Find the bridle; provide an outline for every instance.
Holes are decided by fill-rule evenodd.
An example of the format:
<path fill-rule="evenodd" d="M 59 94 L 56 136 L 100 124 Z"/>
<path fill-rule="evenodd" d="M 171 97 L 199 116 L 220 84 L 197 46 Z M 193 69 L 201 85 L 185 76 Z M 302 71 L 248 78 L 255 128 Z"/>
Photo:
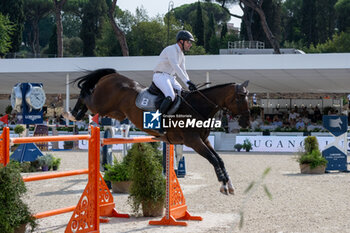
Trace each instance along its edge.
<path fill-rule="evenodd" d="M 239 85 L 236 85 L 235 88 L 235 98 L 236 102 L 237 112 L 241 114 L 236 114 L 238 115 L 245 116 L 250 115 L 250 113 L 249 109 L 247 110 L 243 110 L 244 102 L 244 101 L 246 97 L 249 93 L 248 91 L 244 92 L 240 91 L 239 89 Z"/>
<path fill-rule="evenodd" d="M 239 85 L 236 84 L 235 87 L 235 94 L 233 98 L 235 99 L 237 111 L 237 112 L 241 114 L 235 114 L 238 115 L 244 116 L 248 115 L 249 117 L 250 113 L 249 109 L 247 110 L 243 110 L 244 102 L 244 101 L 246 97 L 249 93 L 248 91 L 244 92 L 240 91 L 239 89 Z M 215 112 L 219 109 L 220 110 L 226 111 L 229 110 L 225 107 L 220 106 L 212 101 L 199 90 L 197 88 L 197 90 L 193 92 L 196 92 L 204 98 L 207 102 L 213 106 L 214 106 L 213 112 Z M 179 95 L 182 99 L 182 101 L 188 105 L 193 111 L 203 119 L 206 119 L 203 115 L 199 113 L 196 109 L 181 96 Z M 207 84 L 207 83 L 203 85 L 201 86 L 203 86 Z"/>

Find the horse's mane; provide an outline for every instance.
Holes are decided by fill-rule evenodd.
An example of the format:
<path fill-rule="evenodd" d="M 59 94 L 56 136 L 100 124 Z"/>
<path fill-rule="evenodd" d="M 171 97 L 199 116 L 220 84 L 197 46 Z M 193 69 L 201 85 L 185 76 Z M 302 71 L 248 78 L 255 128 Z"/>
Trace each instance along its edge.
<path fill-rule="evenodd" d="M 73 83 L 77 83 L 77 85 L 81 90 L 81 94 L 80 92 L 81 97 L 87 96 L 87 95 L 91 94 L 92 91 L 99 80 L 103 77 L 110 74 L 117 73 L 117 71 L 113 69 L 97 69 L 99 70 L 91 71 L 87 71 L 90 72 L 86 75 L 78 78 L 71 82 Z"/>

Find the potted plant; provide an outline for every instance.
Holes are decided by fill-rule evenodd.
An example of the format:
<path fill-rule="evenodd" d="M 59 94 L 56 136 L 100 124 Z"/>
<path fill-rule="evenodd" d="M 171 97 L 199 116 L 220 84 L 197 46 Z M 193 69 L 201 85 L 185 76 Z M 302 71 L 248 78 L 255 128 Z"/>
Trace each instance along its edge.
<path fill-rule="evenodd" d="M 298 155 L 297 160 L 299 162 L 300 168 L 302 174 L 321 174 L 325 172 L 326 166 L 328 162 L 322 155 L 319 149 L 317 138 L 314 136 L 309 136 L 304 139 L 304 151 L 299 153 L 299 157 Z"/>
<path fill-rule="evenodd" d="M 16 125 L 14 129 L 14 133 L 18 134 L 19 138 L 21 135 L 25 130 L 25 128 L 21 125 Z"/>
<path fill-rule="evenodd" d="M 162 165 L 161 161 L 162 159 L 161 152 L 157 148 L 158 143 L 154 144 L 146 143 L 138 143 L 133 145 L 129 152 L 132 154 L 130 165 L 130 172 L 132 183 L 130 191 L 129 202 L 133 209 L 134 213 L 138 213 L 140 209 L 142 205 L 143 216 L 149 217 L 162 216 L 164 211 L 166 180 L 162 173 Z"/>
<path fill-rule="evenodd" d="M 246 152 L 249 152 L 252 148 L 252 144 L 248 138 L 247 137 L 244 141 L 243 146 L 242 144 L 242 148 L 246 150 Z"/>
<path fill-rule="evenodd" d="M 58 169 L 60 165 L 61 161 L 61 158 L 59 158 L 52 156 L 52 168 L 54 171 Z"/>
<path fill-rule="evenodd" d="M 108 164 L 105 166 L 106 170 L 104 175 L 104 179 L 111 182 L 112 190 L 113 192 L 118 193 L 129 193 L 130 188 L 132 181 L 130 180 L 129 161 L 128 157 L 130 156 L 130 152 L 128 152 L 128 154 L 123 158 L 122 162 L 119 162 L 115 156 L 113 165 Z"/>
<path fill-rule="evenodd" d="M 38 162 L 42 169 L 42 171 L 48 171 L 49 169 L 52 165 L 53 160 L 53 156 L 50 154 L 46 154 L 42 156 L 40 156 L 37 158 Z"/>
<path fill-rule="evenodd" d="M 234 145 L 234 148 L 239 152 L 240 152 L 242 148 L 242 144 L 238 143 Z"/>
<path fill-rule="evenodd" d="M 30 212 L 28 206 L 23 202 L 21 198 L 26 192 L 26 187 L 20 174 L 19 166 L 11 162 L 5 167 L 1 163 L 0 166 L 0 226 L 1 232 L 7 233 L 14 232 L 25 232 L 27 224 L 29 224 L 32 232 L 35 230 L 36 224 L 35 219 Z"/>

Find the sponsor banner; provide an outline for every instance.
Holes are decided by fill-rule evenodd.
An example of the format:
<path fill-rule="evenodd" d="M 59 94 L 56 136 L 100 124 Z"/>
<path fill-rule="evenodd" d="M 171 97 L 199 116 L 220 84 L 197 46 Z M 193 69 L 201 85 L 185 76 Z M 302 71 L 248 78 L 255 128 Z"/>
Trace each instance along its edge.
<path fill-rule="evenodd" d="M 304 142 L 305 136 L 236 136 L 236 143 L 244 144 L 243 143 L 245 139 L 249 139 L 251 142 L 253 147 L 252 151 L 263 152 L 295 152 L 302 151 Z M 329 137 L 317 137 L 318 142 L 320 151 L 324 150 L 328 144 L 334 142 L 334 137 L 330 136 Z M 344 142 L 342 139 L 339 146 L 344 148 Z M 348 148 L 350 148 L 349 145 L 350 142 L 348 137 Z"/>

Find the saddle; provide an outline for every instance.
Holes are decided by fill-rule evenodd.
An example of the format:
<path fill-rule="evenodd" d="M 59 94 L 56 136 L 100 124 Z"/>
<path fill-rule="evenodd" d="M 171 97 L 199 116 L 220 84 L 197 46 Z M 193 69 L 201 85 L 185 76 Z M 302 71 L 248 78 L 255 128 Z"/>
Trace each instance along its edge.
<path fill-rule="evenodd" d="M 142 89 L 140 93 L 138 95 L 135 102 L 136 106 L 141 109 L 147 111 L 156 111 L 160 106 L 162 102 L 165 97 L 161 90 L 152 82 L 152 84 L 147 88 Z M 171 115 L 175 113 L 178 109 L 181 103 L 181 99 L 178 94 L 176 90 L 175 91 L 176 95 L 175 99 L 173 103 L 170 107 L 167 113 L 167 114 Z"/>

